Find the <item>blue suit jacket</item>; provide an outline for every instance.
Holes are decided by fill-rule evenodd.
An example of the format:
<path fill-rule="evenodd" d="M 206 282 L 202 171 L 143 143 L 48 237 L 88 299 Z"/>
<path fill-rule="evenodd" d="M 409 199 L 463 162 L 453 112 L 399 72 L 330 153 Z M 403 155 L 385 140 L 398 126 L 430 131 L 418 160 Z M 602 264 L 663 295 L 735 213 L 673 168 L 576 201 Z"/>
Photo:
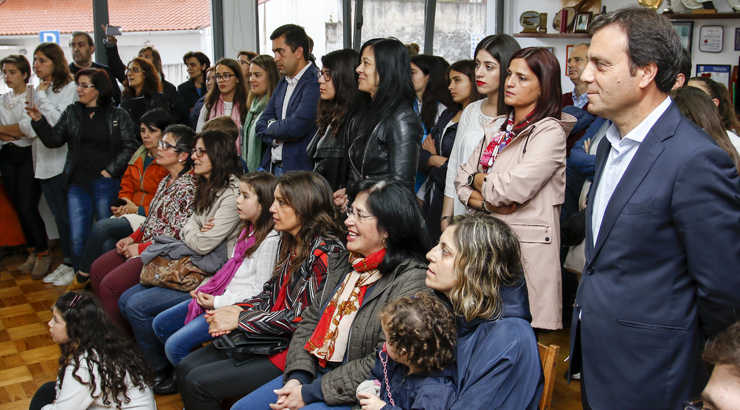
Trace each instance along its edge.
<path fill-rule="evenodd" d="M 281 78 L 256 125 L 256 134 L 271 147 L 275 141 L 284 142 L 282 156 L 284 172 L 295 170 L 313 170 L 312 159 L 307 156 L 306 149 L 311 139 L 315 134 L 317 130 L 316 122 L 319 97 L 318 69 L 312 64 L 301 77 L 289 101 L 286 119 L 282 115 L 282 108 L 288 85 L 285 78 Z M 268 148 L 260 166 L 269 172 L 271 170 L 272 154 L 270 149 Z M 277 120 L 268 127 L 268 121 Z"/>
<path fill-rule="evenodd" d="M 579 287 L 574 312 L 571 340 L 571 373 L 582 370 L 589 403 L 594 409 L 678 409 L 682 401 L 699 395 L 707 380 L 700 356 L 705 341 L 735 321 L 734 310 L 740 306 L 740 179 L 729 156 L 692 122 L 683 116 L 675 104 L 671 103 L 641 144 L 608 203 L 595 245 L 592 235 L 592 206 L 587 207 L 586 264 Z M 593 205 L 607 155 L 612 145 L 603 138 L 597 152 L 594 183 L 587 202 Z M 575 343 L 580 328 L 581 344 Z"/>

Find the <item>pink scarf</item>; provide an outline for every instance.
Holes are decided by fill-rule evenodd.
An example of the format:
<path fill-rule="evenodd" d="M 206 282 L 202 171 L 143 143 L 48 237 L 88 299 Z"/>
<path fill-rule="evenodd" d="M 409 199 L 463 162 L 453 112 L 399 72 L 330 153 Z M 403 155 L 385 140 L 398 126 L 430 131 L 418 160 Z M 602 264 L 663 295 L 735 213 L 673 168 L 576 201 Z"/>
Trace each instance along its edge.
<path fill-rule="evenodd" d="M 236 142 L 236 149 L 239 156 L 241 156 L 241 125 L 240 108 L 239 103 L 235 101 L 232 106 L 232 110 L 230 116 L 231 118 L 239 128 L 240 132 Z M 211 119 L 224 115 L 224 103 L 223 94 L 221 94 L 218 101 L 211 109 L 208 118 Z"/>
<path fill-rule="evenodd" d="M 245 251 L 255 244 L 256 240 L 255 236 L 248 236 L 254 231 L 252 226 L 248 234 L 245 228 L 240 236 L 240 240 L 236 243 L 233 257 L 227 261 L 225 265 L 215 274 L 209 282 L 197 289 L 197 291 L 216 296 L 222 295 L 228 285 L 243 262 Z M 188 313 L 185 320 L 185 325 L 206 311 L 198 303 L 194 297 L 188 306 Z M 245 234 L 248 237 L 244 238 Z"/>

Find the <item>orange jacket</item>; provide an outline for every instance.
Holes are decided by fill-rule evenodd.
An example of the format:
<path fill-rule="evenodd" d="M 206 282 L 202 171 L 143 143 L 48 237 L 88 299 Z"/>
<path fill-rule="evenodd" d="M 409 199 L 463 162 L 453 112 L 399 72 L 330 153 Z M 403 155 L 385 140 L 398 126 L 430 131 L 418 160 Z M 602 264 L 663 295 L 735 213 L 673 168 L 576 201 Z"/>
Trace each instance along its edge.
<path fill-rule="evenodd" d="M 148 216 L 150 203 L 154 196 L 161 180 L 168 174 L 167 170 L 155 162 L 152 162 L 144 171 L 144 160 L 147 154 L 147 149 L 142 145 L 133 155 L 121 180 L 121 187 L 118 198 L 128 198 L 140 207 L 144 207 L 145 212 Z"/>

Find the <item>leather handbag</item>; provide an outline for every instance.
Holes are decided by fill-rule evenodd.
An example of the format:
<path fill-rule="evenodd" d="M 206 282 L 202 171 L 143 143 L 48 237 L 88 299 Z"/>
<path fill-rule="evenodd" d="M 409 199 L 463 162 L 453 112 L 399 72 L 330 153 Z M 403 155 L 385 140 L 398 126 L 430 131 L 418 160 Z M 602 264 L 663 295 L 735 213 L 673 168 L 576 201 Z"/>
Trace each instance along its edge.
<path fill-rule="evenodd" d="M 148 286 L 156 286 L 186 292 L 193 290 L 203 281 L 206 275 L 192 263 L 189 256 L 177 260 L 171 261 L 159 256 L 142 268 L 140 279 L 140 284 Z"/>
<path fill-rule="evenodd" d="M 236 367 L 251 361 L 256 356 L 270 356 L 282 352 L 288 348 L 290 340 L 286 337 L 280 336 L 258 334 L 241 331 L 236 331 L 229 334 L 220 336 L 213 341 L 213 345 L 220 351 L 224 352 L 229 359 L 233 362 Z"/>

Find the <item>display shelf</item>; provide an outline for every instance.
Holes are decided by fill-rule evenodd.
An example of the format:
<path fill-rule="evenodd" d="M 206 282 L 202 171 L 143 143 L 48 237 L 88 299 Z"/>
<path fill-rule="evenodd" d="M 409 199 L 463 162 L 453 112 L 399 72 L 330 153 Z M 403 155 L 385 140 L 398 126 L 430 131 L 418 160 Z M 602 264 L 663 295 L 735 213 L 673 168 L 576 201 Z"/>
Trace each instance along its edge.
<path fill-rule="evenodd" d="M 591 38 L 591 34 L 587 33 L 514 33 L 512 37 L 527 38 Z"/>

